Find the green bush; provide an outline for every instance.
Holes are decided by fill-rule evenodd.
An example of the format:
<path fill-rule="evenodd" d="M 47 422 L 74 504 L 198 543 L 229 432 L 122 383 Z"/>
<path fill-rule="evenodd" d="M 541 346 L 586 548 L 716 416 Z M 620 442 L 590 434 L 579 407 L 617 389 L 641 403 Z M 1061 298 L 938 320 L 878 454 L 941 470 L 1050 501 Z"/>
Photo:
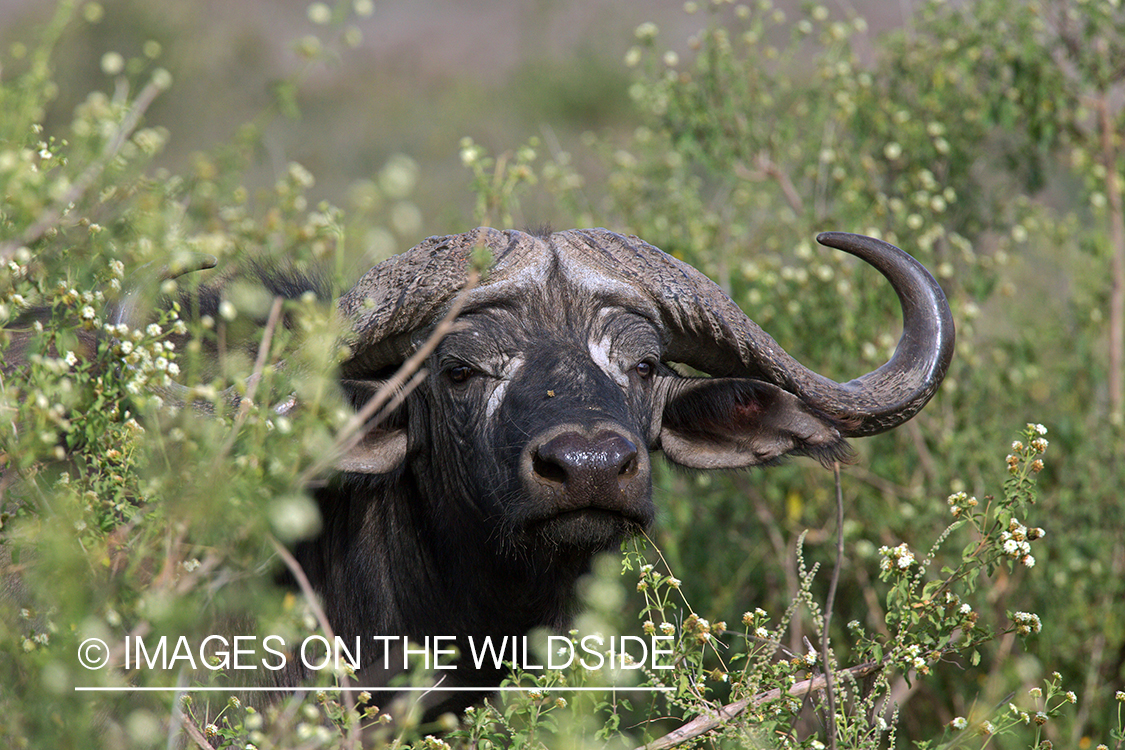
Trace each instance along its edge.
<path fill-rule="evenodd" d="M 347 690 L 348 675 L 326 675 L 319 692 L 262 707 L 223 691 L 181 694 L 144 688 L 232 686 L 230 671 L 121 669 L 125 635 L 176 634 L 195 644 L 217 629 L 302 636 L 322 631 L 310 601 L 272 585 L 287 543 L 315 532 L 319 517 L 305 490 L 350 418 L 330 374 L 342 354 L 331 305 L 310 295 L 281 305 L 251 289 L 233 289 L 216 320 L 177 307 L 149 315 L 157 298 L 190 292 L 213 257 L 222 270 L 265 257 L 327 272 L 338 289 L 358 257 L 366 265 L 422 236 L 417 162 L 399 154 L 349 192 L 350 212 L 308 199 L 314 175 L 291 163 L 268 189 L 246 187 L 269 118 L 296 113 L 301 75 L 276 87 L 277 101 L 226 143 L 177 174 L 151 165 L 170 136 L 144 116 L 174 82 L 148 44 L 134 58 L 102 57 L 115 92 L 92 91 L 65 118 L 56 110 L 55 47 L 70 28 L 99 21 L 101 6 L 62 3 L 35 43 L 14 46 L 0 86 L 0 468 L 0 561 L 7 590 L 0 602 L 0 735 L 10 746 L 163 746 L 177 733 L 198 747 L 523 746 L 715 743 L 755 747 L 1122 746 L 1125 693 L 1125 550 L 1120 363 L 1123 262 L 1120 67 L 1125 14 L 1113 4 L 983 0 L 957 7 L 925 2 L 904 30 L 873 40 L 864 21 L 812 4 L 796 14 L 759 2 L 685 4 L 701 26 L 686 55 L 668 52 L 655 25 L 642 24 L 626 57 L 638 122 L 632 132 L 588 135 L 583 142 L 600 163 L 597 180 L 536 139 L 495 156 L 469 138 L 457 144 L 481 224 L 522 220 L 521 197 L 549 200 L 579 225 L 604 225 L 636 234 L 704 270 L 789 351 L 840 381 L 880 364 L 894 347 L 899 306 L 875 273 L 810 242 L 824 228 L 862 232 L 895 241 L 933 268 L 951 300 L 959 335 L 956 359 L 939 396 L 905 428 L 858 443 L 859 459 L 834 483 L 819 466 L 793 464 L 760 474 L 696 475 L 657 471 L 658 528 L 595 566 L 575 633 L 672 635 L 672 671 L 582 670 L 515 673 L 499 697 L 432 727 L 399 720 Z M 323 35 L 298 42 L 311 65 L 349 42 L 348 4 L 309 11 Z M 85 670 L 74 657 L 91 637 L 111 645 L 112 668 Z M 583 691 L 632 674 L 660 692 Z M 598 98 L 563 79 L 564 93 L 587 113 Z M 296 394 L 305 408 L 282 417 L 272 408 Z M 124 301 L 139 314 L 120 321 L 108 317 Z"/>

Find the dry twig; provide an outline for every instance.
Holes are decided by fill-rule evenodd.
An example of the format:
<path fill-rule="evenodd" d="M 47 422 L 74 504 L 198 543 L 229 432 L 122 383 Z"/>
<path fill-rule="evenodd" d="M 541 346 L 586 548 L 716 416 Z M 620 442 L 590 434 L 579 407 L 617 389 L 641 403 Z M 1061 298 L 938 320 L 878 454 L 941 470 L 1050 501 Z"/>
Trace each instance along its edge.
<path fill-rule="evenodd" d="M 208 742 L 203 734 L 195 724 L 191 717 L 185 714 L 181 714 L 180 718 L 181 724 L 190 738 L 200 750 L 214 750 L 213 746 Z"/>
<path fill-rule="evenodd" d="M 747 708 L 778 699 L 783 695 L 780 687 L 724 706 L 717 711 L 697 717 L 686 724 L 649 744 L 638 747 L 636 750 L 666 750 L 691 741 L 719 727 L 743 713 Z M 795 684 L 786 692 L 790 696 L 801 697 L 826 687 L 826 680 L 822 674 Z M 869 662 L 837 672 L 837 676 L 846 676 L 854 679 L 867 676 L 880 669 L 882 665 L 877 662 Z"/>
<path fill-rule="evenodd" d="M 294 577 L 301 591 L 313 612 L 319 626 L 330 643 L 336 642 L 334 632 L 311 584 L 299 563 L 284 545 L 271 535 L 268 536 L 269 541 Z M 358 722 L 352 720 L 348 725 L 347 748 L 357 748 L 359 740 Z M 355 717 L 355 705 L 351 690 L 344 689 L 341 693 L 349 717 Z M 340 675 L 344 688 L 350 687 L 348 675 Z"/>

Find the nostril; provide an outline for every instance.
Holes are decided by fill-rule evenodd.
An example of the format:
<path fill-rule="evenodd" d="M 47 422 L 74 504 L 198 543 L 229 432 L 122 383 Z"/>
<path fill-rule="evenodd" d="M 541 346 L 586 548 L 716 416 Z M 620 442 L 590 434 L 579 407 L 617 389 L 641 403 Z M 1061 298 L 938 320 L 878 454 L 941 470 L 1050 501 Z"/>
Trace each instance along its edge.
<path fill-rule="evenodd" d="M 531 472 L 539 482 L 560 487 L 562 491 L 588 500 L 605 493 L 613 494 L 632 483 L 634 478 L 640 474 L 640 460 L 636 443 L 615 432 L 604 431 L 590 437 L 578 432 L 564 432 L 538 446 L 531 455 Z"/>
<path fill-rule="evenodd" d="M 632 456 L 627 459 L 621 466 L 618 477 L 627 479 L 635 475 L 638 470 L 638 461 L 635 451 Z"/>
<path fill-rule="evenodd" d="M 540 478 L 552 483 L 565 484 L 567 476 L 565 468 L 559 463 L 557 458 L 549 455 L 545 456 L 541 450 L 537 450 L 532 458 L 532 468 L 535 474 Z"/>

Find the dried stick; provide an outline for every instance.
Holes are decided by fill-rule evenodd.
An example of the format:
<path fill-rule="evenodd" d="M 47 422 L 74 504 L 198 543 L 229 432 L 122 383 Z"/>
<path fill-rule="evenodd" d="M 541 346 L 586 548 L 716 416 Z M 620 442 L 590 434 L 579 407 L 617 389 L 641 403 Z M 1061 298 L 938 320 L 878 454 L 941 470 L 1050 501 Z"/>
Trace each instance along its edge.
<path fill-rule="evenodd" d="M 697 717 L 688 723 L 647 745 L 640 746 L 635 750 L 666 750 L 691 741 L 721 726 L 726 722 L 734 719 L 748 708 L 779 699 L 784 692 L 778 688 L 729 704 L 710 714 Z M 818 690 L 823 690 L 826 686 L 825 675 L 820 675 L 794 684 L 786 693 L 793 697 L 801 697 Z M 838 674 L 856 678 L 864 677 L 880 669 L 882 665 L 877 662 L 869 662 L 840 671 Z"/>
<path fill-rule="evenodd" d="M 213 746 L 209 743 L 190 717 L 185 714 L 181 714 L 180 719 L 181 724 L 190 738 L 200 750 L 214 750 Z"/>
<path fill-rule="evenodd" d="M 836 558 L 826 602 L 821 641 L 822 660 L 824 667 L 825 690 L 827 702 L 827 737 L 829 750 L 836 750 L 837 744 L 836 711 L 835 693 L 833 687 L 833 670 L 829 650 L 829 629 L 834 606 L 834 602 L 844 558 L 844 511 L 840 465 L 838 461 L 833 463 L 833 468 L 836 486 L 836 505 L 837 541 Z"/>
<path fill-rule="evenodd" d="M 225 458 L 231 450 L 242 426 L 245 422 L 253 405 L 253 399 L 262 376 L 269 353 L 273 335 L 280 318 L 283 302 L 282 297 L 275 297 L 258 350 L 253 371 L 247 381 L 247 393 L 239 402 L 239 411 L 234 424 L 229 432 L 227 439 L 215 459 L 216 464 Z"/>
<path fill-rule="evenodd" d="M 267 538 L 296 580 L 301 591 L 313 612 L 319 626 L 330 643 L 336 642 L 334 632 L 323 609 L 320 604 L 318 597 L 299 562 L 292 555 L 287 548 L 283 545 L 271 534 L 267 534 Z M 359 740 L 358 731 L 358 722 L 350 722 L 346 747 L 351 748 L 357 748 Z M 343 690 L 342 695 L 349 717 L 355 714 L 355 704 L 351 691 Z M 349 686 L 350 680 L 346 674 L 339 676 L 346 688 Z"/>

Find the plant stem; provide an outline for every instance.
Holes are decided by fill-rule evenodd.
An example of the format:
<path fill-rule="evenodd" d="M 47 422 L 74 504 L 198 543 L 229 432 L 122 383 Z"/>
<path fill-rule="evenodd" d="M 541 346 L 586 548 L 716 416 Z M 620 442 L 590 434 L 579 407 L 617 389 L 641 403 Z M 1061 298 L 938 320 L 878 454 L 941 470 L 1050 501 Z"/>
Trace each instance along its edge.
<path fill-rule="evenodd" d="M 1098 116 L 1103 163 L 1105 167 L 1105 186 L 1109 209 L 1109 236 L 1111 256 L 1111 286 L 1108 355 L 1109 359 L 1109 397 L 1111 423 L 1120 424 L 1123 418 L 1123 399 L 1125 395 L 1125 379 L 1123 375 L 1123 348 L 1125 344 L 1125 211 L 1123 207 L 1121 179 L 1117 169 L 1116 133 L 1107 95 L 1103 94 L 1097 101 Z"/>

